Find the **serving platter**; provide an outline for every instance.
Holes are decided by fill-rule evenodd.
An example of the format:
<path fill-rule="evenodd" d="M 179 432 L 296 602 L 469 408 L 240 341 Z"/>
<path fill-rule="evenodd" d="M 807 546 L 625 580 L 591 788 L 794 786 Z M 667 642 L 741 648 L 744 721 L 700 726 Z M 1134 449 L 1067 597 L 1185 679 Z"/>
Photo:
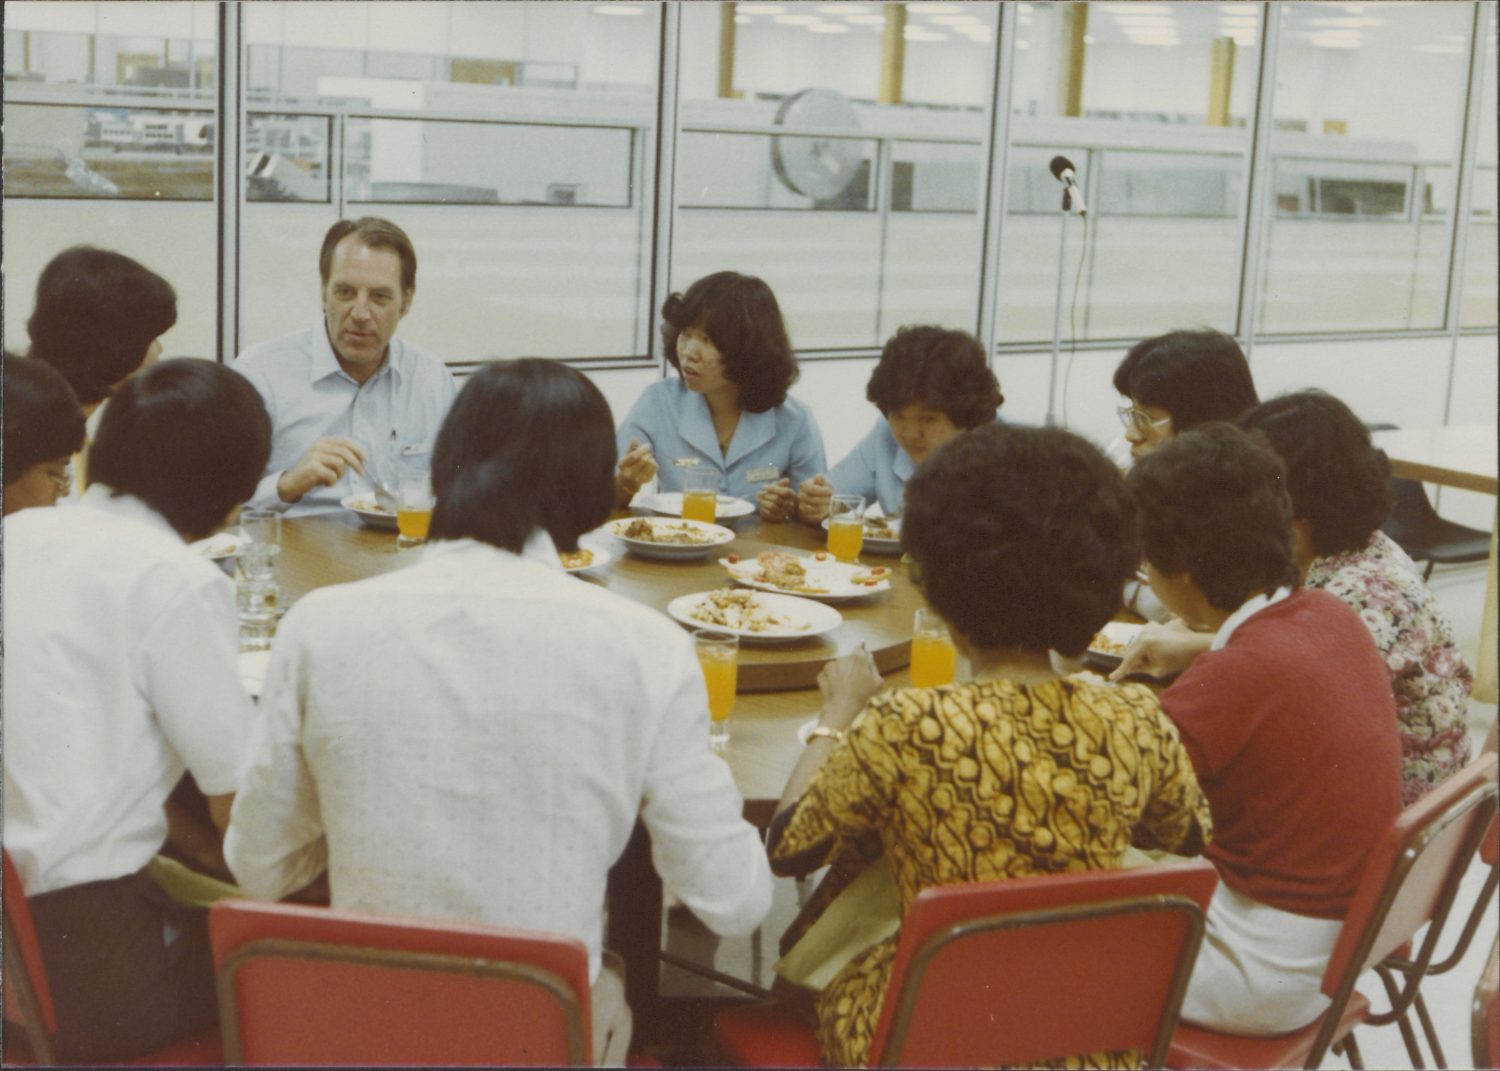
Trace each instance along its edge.
<path fill-rule="evenodd" d="M 816 554 L 794 558 L 806 573 L 800 582 L 769 579 L 762 561 L 755 559 L 733 561 L 722 557 L 719 562 L 736 582 L 754 589 L 779 594 L 790 594 L 826 602 L 838 602 L 871 596 L 891 589 L 889 567 L 840 562 L 823 551 L 824 556 L 821 560 Z"/>
<path fill-rule="evenodd" d="M 672 600 L 667 607 L 667 614 L 688 628 L 722 631 L 739 637 L 742 643 L 763 644 L 793 642 L 823 635 L 839 626 L 844 618 L 836 609 L 818 602 L 794 596 L 729 588 L 688 594 Z M 752 623 L 758 614 L 760 621 Z"/>

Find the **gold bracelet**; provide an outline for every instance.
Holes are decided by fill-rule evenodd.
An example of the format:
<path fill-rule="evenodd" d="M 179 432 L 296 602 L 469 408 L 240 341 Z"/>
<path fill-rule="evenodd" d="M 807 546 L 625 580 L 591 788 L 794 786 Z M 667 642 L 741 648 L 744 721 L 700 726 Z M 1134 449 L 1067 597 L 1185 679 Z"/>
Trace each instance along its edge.
<path fill-rule="evenodd" d="M 818 725 L 808 732 L 806 743 L 810 744 L 814 739 L 829 739 L 837 743 L 842 742 L 845 737 L 845 731 L 835 729 L 822 725 Z"/>

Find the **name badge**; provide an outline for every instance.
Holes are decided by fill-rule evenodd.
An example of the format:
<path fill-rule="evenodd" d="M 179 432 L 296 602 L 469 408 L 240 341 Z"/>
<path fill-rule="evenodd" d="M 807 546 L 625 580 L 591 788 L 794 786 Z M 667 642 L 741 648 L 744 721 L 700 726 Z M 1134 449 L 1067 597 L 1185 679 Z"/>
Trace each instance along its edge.
<path fill-rule="evenodd" d="M 768 482 L 777 480 L 781 475 L 775 466 L 766 466 L 748 470 L 746 474 L 746 482 L 755 483 Z"/>

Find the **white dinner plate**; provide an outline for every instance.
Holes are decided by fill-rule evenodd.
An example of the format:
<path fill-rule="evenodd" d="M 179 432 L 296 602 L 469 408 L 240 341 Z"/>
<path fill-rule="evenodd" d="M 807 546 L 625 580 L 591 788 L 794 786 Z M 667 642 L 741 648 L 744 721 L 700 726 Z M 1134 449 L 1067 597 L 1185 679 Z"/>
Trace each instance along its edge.
<path fill-rule="evenodd" d="M 589 551 L 593 557 L 585 564 L 571 566 L 564 562 L 564 571 L 571 573 L 581 573 L 601 568 L 614 558 L 609 545 L 609 541 L 596 530 L 585 534 L 579 540 L 579 551 Z"/>
<path fill-rule="evenodd" d="M 604 526 L 605 531 L 623 542 L 630 551 L 644 557 L 671 560 L 697 559 L 708 555 L 716 548 L 732 542 L 736 535 L 729 528 L 697 521 L 677 519 L 673 520 L 635 517 L 624 518 L 609 522 Z M 650 539 L 624 535 L 627 529 L 637 524 L 650 526 L 656 537 Z M 700 542 L 676 543 L 667 541 L 672 533 L 690 532 L 695 533 Z"/>
<path fill-rule="evenodd" d="M 373 496 L 349 495 L 340 500 L 342 506 L 358 515 L 362 523 L 370 527 L 387 531 L 398 531 L 396 514 L 381 508 L 375 503 Z"/>
<path fill-rule="evenodd" d="M 239 555 L 247 541 L 246 537 L 238 531 L 224 531 L 190 544 L 190 548 L 215 561 L 223 561 Z"/>
<path fill-rule="evenodd" d="M 711 629 L 736 635 L 745 643 L 769 643 L 788 642 L 818 636 L 837 628 L 842 623 L 842 615 L 833 608 L 811 600 L 788 595 L 746 592 L 742 589 L 727 588 L 681 596 L 668 604 L 667 613 L 680 623 L 692 629 Z M 754 606 L 779 619 L 779 624 L 758 629 L 739 628 L 703 620 L 693 616 L 695 610 L 720 592 L 742 595 Z"/>
<path fill-rule="evenodd" d="M 644 496 L 632 502 L 661 515 L 675 517 L 681 517 L 683 493 L 679 492 L 659 492 Z M 716 519 L 732 519 L 749 515 L 755 512 L 755 504 L 742 498 L 720 494 L 716 498 Z"/>
<path fill-rule="evenodd" d="M 902 551 L 900 536 L 900 518 L 898 517 L 890 525 L 891 536 L 885 537 L 871 534 L 871 528 L 866 524 L 861 553 L 867 551 L 874 554 L 887 555 L 900 555 Z M 822 524 L 823 529 L 827 530 L 830 522 L 825 518 Z"/>
<path fill-rule="evenodd" d="M 830 555 L 821 561 L 811 555 L 797 558 L 806 571 L 805 583 L 795 588 L 783 587 L 757 579 L 763 568 L 756 559 L 748 559 L 733 563 L 723 557 L 719 560 L 731 577 L 739 583 L 758 590 L 791 595 L 828 602 L 842 601 L 869 596 L 890 590 L 890 568 L 886 566 L 873 566 L 840 562 Z M 856 583 L 854 577 L 869 578 L 873 575 L 881 577 L 873 584 Z"/>
<path fill-rule="evenodd" d="M 1129 645 L 1141 631 L 1143 625 L 1129 622 L 1110 621 L 1100 630 L 1100 634 L 1110 643 L 1119 645 L 1120 650 L 1108 650 L 1092 646 L 1088 647 L 1082 660 L 1087 665 L 1107 672 L 1111 671 L 1121 663 L 1123 649 Z"/>

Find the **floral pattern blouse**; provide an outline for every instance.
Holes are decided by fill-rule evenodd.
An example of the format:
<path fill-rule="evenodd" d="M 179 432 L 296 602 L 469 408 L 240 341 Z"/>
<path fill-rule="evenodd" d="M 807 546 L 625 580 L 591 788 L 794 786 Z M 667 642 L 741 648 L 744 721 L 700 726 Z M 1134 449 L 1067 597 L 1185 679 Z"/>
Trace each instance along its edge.
<path fill-rule="evenodd" d="M 1395 542 L 1378 529 L 1362 549 L 1314 559 L 1305 581 L 1308 586 L 1324 589 L 1354 608 L 1368 628 L 1388 667 L 1395 696 L 1402 747 L 1403 804 L 1409 805 L 1469 761 L 1471 746 L 1467 731 L 1467 702 L 1474 681 L 1455 644 L 1452 626 L 1410 558 Z"/>
<path fill-rule="evenodd" d="M 1212 835 L 1209 809 L 1176 729 L 1149 690 L 1140 685 L 1098 685 L 1070 679 L 1031 685 L 989 680 L 930 689 L 906 688 L 877 695 L 862 712 L 845 741 L 834 748 L 786 820 L 772 828 L 771 857 L 803 872 L 831 862 L 830 870 L 783 944 L 795 939 L 844 887 L 883 852 L 888 857 L 904 911 L 922 889 L 941 884 L 1117 867 L 1129 845 L 1196 854 Z M 816 1029 L 825 1061 L 839 1067 L 865 1064 L 894 961 L 895 936 L 857 955 L 815 999 Z M 1116 1068 L 1138 1067 L 1142 1055 L 1135 1050 L 1070 1057 L 1045 1066 Z"/>

